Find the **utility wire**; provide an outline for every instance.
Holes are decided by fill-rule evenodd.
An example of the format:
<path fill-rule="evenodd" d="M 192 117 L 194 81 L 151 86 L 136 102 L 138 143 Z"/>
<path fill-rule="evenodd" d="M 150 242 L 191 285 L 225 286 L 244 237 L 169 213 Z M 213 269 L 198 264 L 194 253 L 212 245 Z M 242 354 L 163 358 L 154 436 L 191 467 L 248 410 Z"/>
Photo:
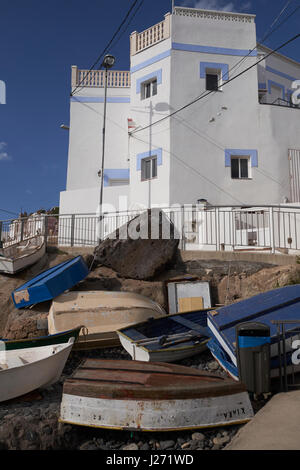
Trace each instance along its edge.
<path fill-rule="evenodd" d="M 111 39 L 107 45 L 98 57 L 87 73 L 85 74 L 81 80 L 74 89 L 71 94 L 71 96 L 73 95 L 80 86 L 81 84 L 89 74 L 95 67 L 108 49 L 116 37 L 123 26 L 126 22 L 131 13 L 137 4 L 139 0 L 135 0 L 125 16 L 125 17 L 119 26 Z"/>
<path fill-rule="evenodd" d="M 249 50 L 248 54 L 242 58 L 230 69 L 228 73 L 232 71 L 241 65 L 259 45 L 259 44 L 264 42 L 276 31 L 289 19 L 300 9 L 300 5 L 293 10 L 289 15 L 272 30 L 273 25 L 276 23 L 293 0 L 289 0 L 289 1 L 277 17 L 273 22 L 266 34 L 263 37 L 251 50 Z"/>
<path fill-rule="evenodd" d="M 16 215 L 20 215 L 16 213 L 11 211 L 3 210 L 5 209 L 0 209 L 0 212 L 4 212 L 8 214 Z"/>
<path fill-rule="evenodd" d="M 245 69 L 241 72 L 225 82 L 221 85 L 217 86 L 216 90 L 210 90 L 204 94 L 203 93 L 192 101 L 186 104 L 180 108 L 149 125 L 131 132 L 132 135 L 138 132 L 143 131 L 155 125 L 160 123 L 165 120 L 170 118 L 185 109 L 211 94 L 216 92 L 222 86 L 224 86 L 241 76 L 256 66 L 261 62 L 279 50 L 286 46 L 300 37 L 300 33 L 299 33 L 272 51 L 262 58 L 255 63 Z"/>

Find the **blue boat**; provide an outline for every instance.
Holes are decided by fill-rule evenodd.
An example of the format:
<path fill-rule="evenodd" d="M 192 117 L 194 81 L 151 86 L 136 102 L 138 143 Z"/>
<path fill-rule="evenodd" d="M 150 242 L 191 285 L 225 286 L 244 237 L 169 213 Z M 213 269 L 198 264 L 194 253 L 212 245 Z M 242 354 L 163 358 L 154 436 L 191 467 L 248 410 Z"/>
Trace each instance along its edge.
<path fill-rule="evenodd" d="M 207 347 L 211 353 L 214 358 L 219 364 L 227 373 L 232 379 L 239 381 L 239 373 L 238 368 L 231 360 L 229 356 L 215 339 L 208 340 Z M 280 377 L 280 368 L 279 357 L 277 356 L 271 358 L 270 363 L 270 377 L 271 379 Z M 295 373 L 300 371 L 300 365 L 293 365 L 291 361 L 291 356 L 292 352 L 289 352 L 286 357 L 287 361 L 287 374 Z"/>
<path fill-rule="evenodd" d="M 207 309 L 203 310 L 173 314 L 164 316 L 157 318 L 151 318 L 146 321 L 121 329 L 117 331 L 121 343 L 133 359 L 142 361 L 153 362 L 157 361 L 162 362 L 173 362 L 184 359 L 201 352 L 206 348 L 210 333 L 207 327 Z"/>
<path fill-rule="evenodd" d="M 212 310 L 208 314 L 207 322 L 210 330 L 213 341 L 207 344 L 213 354 L 218 357 L 220 363 L 233 365 L 235 369 L 233 376 L 237 371 L 236 344 L 236 326 L 241 323 L 248 322 L 258 322 L 267 325 L 270 329 L 271 357 L 273 364 L 271 364 L 271 369 L 276 369 L 277 367 L 274 361 L 278 355 L 278 345 L 277 326 L 271 322 L 286 320 L 300 320 L 300 285 L 292 285 L 266 292 L 227 306 Z M 287 352 L 291 351 L 291 344 L 293 340 L 299 337 L 299 325 L 291 323 L 286 326 L 286 348 Z"/>
<path fill-rule="evenodd" d="M 18 309 L 23 308 L 52 299 L 69 289 L 73 287 L 82 280 L 89 274 L 89 270 L 81 255 L 57 265 L 41 273 L 12 292 L 12 297 L 14 304 Z"/>

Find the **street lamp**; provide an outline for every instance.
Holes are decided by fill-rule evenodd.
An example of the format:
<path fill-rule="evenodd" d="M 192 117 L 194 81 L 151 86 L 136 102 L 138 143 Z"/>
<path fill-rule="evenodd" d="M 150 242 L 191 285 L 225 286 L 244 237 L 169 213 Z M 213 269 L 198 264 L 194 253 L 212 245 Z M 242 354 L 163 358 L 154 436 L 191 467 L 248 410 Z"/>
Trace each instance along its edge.
<path fill-rule="evenodd" d="M 103 192 L 104 174 L 104 166 L 105 144 L 105 135 L 106 115 L 107 93 L 107 85 L 108 69 L 114 66 L 115 61 L 115 57 L 109 54 L 106 54 L 100 67 L 105 67 L 105 84 L 104 107 L 103 124 L 102 139 L 102 164 L 100 172 L 101 181 L 100 196 L 100 227 L 102 227 L 102 219 L 103 215 L 102 214 Z M 101 240 L 101 231 L 98 238 Z"/>

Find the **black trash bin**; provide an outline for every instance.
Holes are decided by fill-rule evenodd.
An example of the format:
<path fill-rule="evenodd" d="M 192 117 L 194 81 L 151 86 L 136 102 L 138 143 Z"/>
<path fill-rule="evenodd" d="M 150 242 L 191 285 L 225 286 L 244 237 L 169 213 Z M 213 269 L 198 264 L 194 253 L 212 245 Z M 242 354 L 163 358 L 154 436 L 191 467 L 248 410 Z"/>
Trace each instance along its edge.
<path fill-rule="evenodd" d="M 239 324 L 236 328 L 236 340 L 237 362 L 240 381 L 246 385 L 248 391 L 256 395 L 266 394 L 270 392 L 270 328 L 264 324 L 256 322 L 246 322 Z"/>

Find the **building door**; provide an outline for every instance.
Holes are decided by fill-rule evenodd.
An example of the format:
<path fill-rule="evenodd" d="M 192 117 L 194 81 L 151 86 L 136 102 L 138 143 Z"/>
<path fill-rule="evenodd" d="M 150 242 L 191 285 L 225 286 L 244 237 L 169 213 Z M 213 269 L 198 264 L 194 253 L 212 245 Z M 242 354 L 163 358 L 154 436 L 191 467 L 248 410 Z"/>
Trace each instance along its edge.
<path fill-rule="evenodd" d="M 290 179 L 290 202 L 300 202 L 300 150 L 296 149 L 289 149 L 288 156 L 289 161 Z"/>

